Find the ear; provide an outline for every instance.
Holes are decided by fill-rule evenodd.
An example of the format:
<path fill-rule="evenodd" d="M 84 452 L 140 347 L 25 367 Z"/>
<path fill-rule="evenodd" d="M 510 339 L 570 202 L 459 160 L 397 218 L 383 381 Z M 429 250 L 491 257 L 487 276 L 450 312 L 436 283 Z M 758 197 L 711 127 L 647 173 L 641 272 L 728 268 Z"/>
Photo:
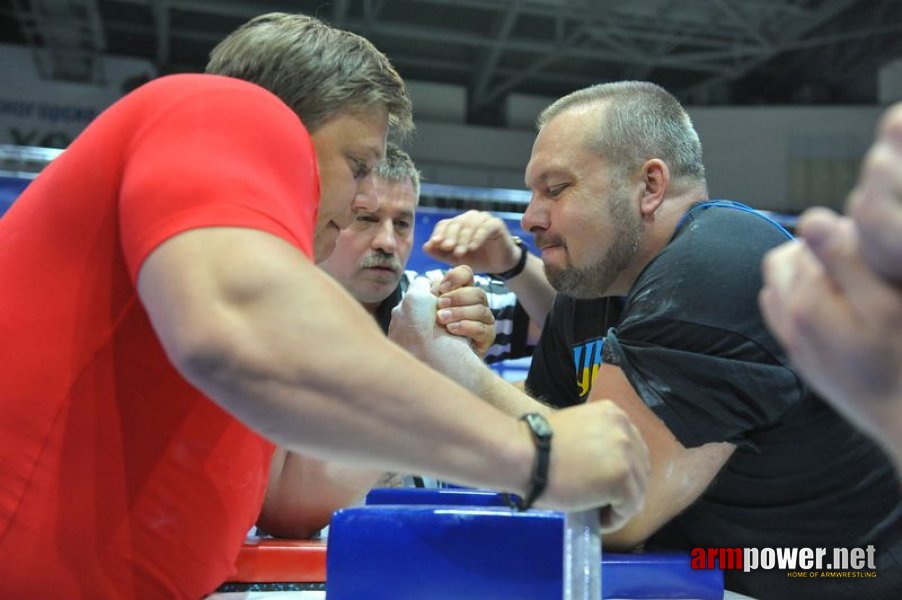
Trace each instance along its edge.
<path fill-rule="evenodd" d="M 664 200 L 670 187 L 670 176 L 668 167 L 662 160 L 654 158 L 647 161 L 641 167 L 640 175 L 642 187 L 640 195 L 640 210 L 643 217 L 650 216 L 657 210 Z"/>

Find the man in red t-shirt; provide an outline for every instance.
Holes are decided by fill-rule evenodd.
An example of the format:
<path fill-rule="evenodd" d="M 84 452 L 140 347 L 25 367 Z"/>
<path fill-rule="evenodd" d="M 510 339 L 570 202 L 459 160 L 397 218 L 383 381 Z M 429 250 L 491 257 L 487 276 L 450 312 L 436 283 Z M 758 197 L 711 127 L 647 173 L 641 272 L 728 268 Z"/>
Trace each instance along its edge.
<path fill-rule="evenodd" d="M 528 428 L 438 375 L 384 338 L 370 317 L 310 261 L 327 255 L 355 211 L 375 209 L 372 169 L 384 154 L 389 122 L 409 130 L 411 110 L 404 85 L 385 57 L 362 38 L 301 15 L 270 14 L 244 24 L 213 51 L 207 75 L 179 75 L 152 81 L 106 110 L 29 187 L 0 222 L 0 562 L 0 597 L 109 598 L 198 598 L 214 589 L 229 573 L 242 540 L 261 505 L 273 443 L 315 458 L 441 477 L 526 494 L 537 453 Z M 646 472 L 644 446 L 624 414 L 603 403 L 549 418 L 556 435 L 549 484 L 539 503 L 562 509 L 614 504 L 623 517 L 632 514 L 640 504 Z"/>

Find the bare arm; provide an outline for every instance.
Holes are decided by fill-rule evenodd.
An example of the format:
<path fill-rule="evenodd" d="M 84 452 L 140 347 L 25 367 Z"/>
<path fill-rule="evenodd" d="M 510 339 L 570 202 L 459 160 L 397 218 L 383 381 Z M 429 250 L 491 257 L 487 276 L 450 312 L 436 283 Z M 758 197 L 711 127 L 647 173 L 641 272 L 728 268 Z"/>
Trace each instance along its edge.
<path fill-rule="evenodd" d="M 352 505 L 360 501 L 366 492 L 383 478 L 385 473 L 379 470 L 357 468 L 339 463 L 311 458 L 279 448 L 274 453 L 271 463 L 270 477 L 258 524 L 267 533 L 278 537 L 309 538 L 329 523 L 332 513 L 339 508 Z"/>
<path fill-rule="evenodd" d="M 590 403 L 609 399 L 625 411 L 637 428 L 649 449 L 651 471 L 645 503 L 641 511 L 616 533 L 605 535 L 604 546 L 614 549 L 631 549 L 640 544 L 699 497 L 733 453 L 734 445 L 726 443 L 712 443 L 696 448 L 687 449 L 677 440 L 666 426 L 639 398 L 620 369 L 610 365 L 602 365 L 592 392 Z M 451 377 L 463 382 L 475 393 L 509 414 L 518 415 L 532 411 L 551 413 L 552 409 L 541 404 L 495 375 L 486 367 L 480 368 L 479 361 L 460 357 L 449 358 L 447 353 L 417 348 L 416 352 Z M 610 509 L 603 509 L 602 522 L 611 518 Z"/>
<path fill-rule="evenodd" d="M 649 466 L 645 459 L 636 456 L 637 447 L 644 449 L 641 434 L 630 422 L 625 413 L 612 402 L 598 402 L 556 412 L 526 395 L 523 391 L 503 380 L 487 367 L 457 338 L 448 334 L 435 325 L 429 315 L 423 315 L 412 299 L 417 295 L 413 287 L 403 302 L 394 312 L 389 334 L 392 339 L 409 348 L 424 361 L 465 385 L 470 390 L 505 412 L 518 417 L 528 412 L 539 412 L 553 419 L 572 415 L 581 409 L 607 411 L 613 418 L 625 418 L 623 425 L 630 423 L 626 428 L 599 428 L 571 442 L 586 447 L 597 445 L 603 458 L 596 466 L 602 468 L 616 483 L 617 493 L 603 509 L 601 522 L 604 530 L 612 530 L 622 526 L 638 508 L 641 491 L 635 484 L 643 481 Z M 560 452 L 560 442 L 556 441 L 555 452 Z"/>
<path fill-rule="evenodd" d="M 345 461 L 356 466 L 445 475 L 473 485 L 495 485 L 514 489 L 526 487 L 531 457 L 530 442 L 516 423 L 445 380 L 387 341 L 365 312 L 344 291 L 291 246 L 274 236 L 248 229 L 210 228 L 186 232 L 165 242 L 148 257 L 139 273 L 139 292 L 169 358 L 187 379 L 243 422 L 286 449 L 320 458 Z M 459 405 L 458 419 L 445 418 L 450 404 Z M 422 453 L 423 447 L 441 448 L 434 453 Z"/>
<path fill-rule="evenodd" d="M 409 304 L 406 300 L 394 311 L 389 331 L 389 338 L 400 346 L 410 351 L 422 361 L 465 387 L 475 395 L 509 415 L 519 417 L 528 412 L 538 412 L 547 416 L 554 412 L 551 408 L 530 397 L 523 391 L 505 381 L 492 370 L 475 354 L 455 338 L 436 334 L 428 335 L 415 325 L 416 318 L 408 312 Z"/>
<path fill-rule="evenodd" d="M 307 538 L 326 526 L 335 510 L 359 502 L 369 489 L 384 482 L 391 475 L 378 470 L 353 468 L 339 463 L 311 458 L 279 448 L 274 454 L 270 471 L 270 478 L 258 525 L 269 534 L 282 537 Z M 469 338 L 475 352 L 483 355 L 495 338 L 494 318 L 488 307 L 484 291 L 472 286 L 472 272 L 467 266 L 459 266 L 448 272 L 442 282 L 448 314 L 438 319 L 456 335 Z"/>
<path fill-rule="evenodd" d="M 602 364 L 591 393 L 590 402 L 610 398 L 627 413 L 640 431 L 648 446 L 651 460 L 651 472 L 645 504 L 642 510 L 628 522 L 625 527 L 603 539 L 606 548 L 625 550 L 631 549 L 642 543 L 664 525 L 693 503 L 705 490 L 732 454 L 736 446 L 728 443 L 711 443 L 688 450 L 676 439 L 667 427 L 644 403 L 631 386 L 620 368 Z"/>
<path fill-rule="evenodd" d="M 426 474 L 472 486 L 484 486 L 521 494 L 527 491 L 535 450 L 527 427 L 434 372 L 385 338 L 372 320 L 349 295 L 284 240 L 256 230 L 237 228 L 206 228 L 179 234 L 158 247 L 143 263 L 138 280 L 139 294 L 166 352 L 176 368 L 195 386 L 241 421 L 288 450 L 357 467 Z M 551 480 L 539 505 L 572 511 L 621 500 L 628 484 L 632 497 L 625 510 L 638 508 L 644 488 L 645 450 L 623 414 L 606 407 L 579 407 L 556 413 L 550 418 L 555 434 Z M 605 445 L 575 443 L 606 431 L 623 441 L 616 454 L 619 469 L 612 473 Z"/>

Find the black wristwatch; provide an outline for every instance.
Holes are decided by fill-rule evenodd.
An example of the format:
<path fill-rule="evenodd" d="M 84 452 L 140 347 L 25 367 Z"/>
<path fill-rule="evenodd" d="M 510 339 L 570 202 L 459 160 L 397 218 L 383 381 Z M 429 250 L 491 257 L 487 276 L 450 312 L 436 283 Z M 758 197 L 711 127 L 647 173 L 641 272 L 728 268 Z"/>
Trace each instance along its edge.
<path fill-rule="evenodd" d="M 519 275 L 525 267 L 529 252 L 527 245 L 519 236 L 512 236 L 512 238 L 515 243 L 521 250 L 521 254 L 515 266 L 508 270 L 501 273 L 490 274 L 492 277 L 501 281 L 505 281 Z"/>
<path fill-rule="evenodd" d="M 538 413 L 528 413 L 519 418 L 529 426 L 536 449 L 536 454 L 530 480 L 530 488 L 525 500 L 514 500 L 508 497 L 509 501 L 513 507 L 520 511 L 528 510 L 544 491 L 548 482 L 548 474 L 550 462 L 551 444 L 553 433 L 551 426 L 545 417 Z"/>

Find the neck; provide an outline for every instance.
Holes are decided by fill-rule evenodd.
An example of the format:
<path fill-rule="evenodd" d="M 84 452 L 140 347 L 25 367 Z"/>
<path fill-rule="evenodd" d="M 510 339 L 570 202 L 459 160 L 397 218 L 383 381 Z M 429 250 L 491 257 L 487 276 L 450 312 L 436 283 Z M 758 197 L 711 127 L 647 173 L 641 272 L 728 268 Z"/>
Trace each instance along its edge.
<path fill-rule="evenodd" d="M 614 284 L 620 295 L 626 295 L 644 269 L 667 245 L 675 233 L 677 225 L 684 214 L 689 210 L 692 205 L 707 199 L 706 192 L 694 190 L 691 192 L 667 197 L 652 214 L 644 218 L 644 232 L 639 250 L 636 259 L 630 267 L 626 269 Z"/>
<path fill-rule="evenodd" d="M 651 254 L 648 258 L 649 261 L 660 252 L 671 240 L 681 219 L 693 205 L 707 200 L 707 195 L 703 193 L 691 192 L 667 198 L 656 211 L 651 221 L 651 227 L 647 230 L 649 234 L 647 238 L 650 243 Z"/>

